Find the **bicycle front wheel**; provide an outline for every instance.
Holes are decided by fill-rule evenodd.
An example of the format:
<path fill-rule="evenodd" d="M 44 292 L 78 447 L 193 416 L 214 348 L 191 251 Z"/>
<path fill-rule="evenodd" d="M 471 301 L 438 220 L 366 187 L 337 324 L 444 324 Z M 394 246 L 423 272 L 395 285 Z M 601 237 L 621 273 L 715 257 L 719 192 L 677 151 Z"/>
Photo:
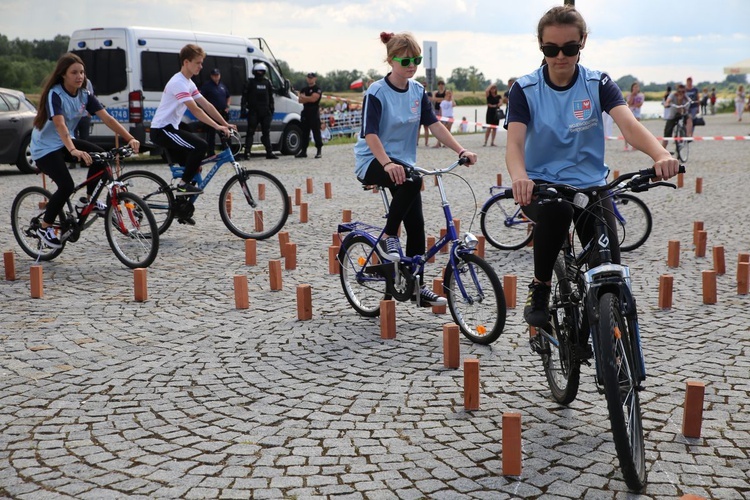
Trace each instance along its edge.
<path fill-rule="evenodd" d="M 367 267 L 377 265 L 380 261 L 374 251 L 372 242 L 365 237 L 357 235 L 350 239 L 339 251 L 338 258 L 340 265 L 340 278 L 343 291 L 351 306 L 361 315 L 367 317 L 376 317 L 380 315 L 380 302 L 391 298 L 386 292 L 386 280 L 381 274 L 365 272 Z"/>
<path fill-rule="evenodd" d="M 460 328 L 463 334 L 473 342 L 480 344 L 490 344 L 498 338 L 504 329 L 506 317 L 506 305 L 502 286 L 492 267 L 481 258 L 473 254 L 465 254 L 457 257 L 455 269 L 450 263 L 446 266 L 444 273 L 444 289 L 447 299 L 450 312 L 455 322 Z"/>
<path fill-rule="evenodd" d="M 128 192 L 118 192 L 116 205 L 110 200 L 105 216 L 105 230 L 108 241 L 116 257 L 129 268 L 144 268 L 150 266 L 157 256 L 159 245 L 159 238 L 158 227 L 153 215 L 145 202 L 135 195 Z"/>
<path fill-rule="evenodd" d="M 615 208 L 615 215 L 618 222 L 618 236 L 621 251 L 631 251 L 643 245 L 650 235 L 652 228 L 652 216 L 650 211 L 646 204 L 639 197 L 626 193 L 621 193 L 614 196 L 613 201 Z"/>
<path fill-rule="evenodd" d="M 219 203 L 219 210 L 222 220 L 230 231 L 241 238 L 263 240 L 275 235 L 286 223 L 288 216 L 289 200 L 284 186 L 277 178 L 266 172 L 254 170 L 247 170 L 229 179 L 221 191 Z"/>
<path fill-rule="evenodd" d="M 498 195 L 485 206 L 480 215 L 480 224 L 481 230 L 487 241 L 493 246 L 502 250 L 516 250 L 528 245 L 533 236 L 533 222 L 524 216 L 519 206 L 516 205 L 513 199 L 506 199 Z"/>
<path fill-rule="evenodd" d="M 689 147 L 690 141 L 676 140 L 676 151 L 678 159 L 682 162 L 687 162 L 689 154 Z M 683 138 L 687 136 L 687 132 L 685 127 L 679 123 L 675 128 L 674 137 L 683 137 Z"/>
<path fill-rule="evenodd" d="M 43 244 L 38 236 L 37 231 L 41 226 L 47 203 L 51 196 L 50 192 L 40 187 L 34 186 L 23 189 L 12 202 L 11 214 L 11 224 L 13 233 L 18 243 L 26 254 L 35 259 L 46 261 L 52 260 L 60 254 L 63 250 L 65 243 L 58 249 L 51 248 Z M 62 214 L 58 217 L 57 226 L 59 228 L 59 222 L 62 218 Z"/>
<path fill-rule="evenodd" d="M 601 367 L 603 386 L 608 408 L 615 447 L 626 485 L 633 491 L 640 491 L 646 484 L 645 450 L 637 378 L 631 339 L 627 323 L 621 314 L 620 302 L 618 296 L 612 293 L 604 293 L 599 299 L 599 363 Z"/>
<path fill-rule="evenodd" d="M 152 172 L 136 170 L 127 172 L 120 177 L 119 180 L 128 184 L 128 191 L 133 193 L 140 197 L 148 206 L 152 213 L 157 224 L 159 234 L 163 234 L 170 226 L 174 217 L 174 195 L 168 183 L 158 175 Z"/>

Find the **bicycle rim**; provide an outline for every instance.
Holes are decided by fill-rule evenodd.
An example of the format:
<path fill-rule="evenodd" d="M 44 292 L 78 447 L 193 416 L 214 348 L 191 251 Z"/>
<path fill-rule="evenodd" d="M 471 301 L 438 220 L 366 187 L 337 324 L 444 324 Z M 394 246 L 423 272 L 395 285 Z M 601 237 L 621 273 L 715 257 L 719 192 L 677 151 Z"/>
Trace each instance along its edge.
<path fill-rule="evenodd" d="M 650 211 L 645 203 L 638 197 L 626 193 L 622 193 L 615 196 L 613 200 L 616 210 L 615 214 L 618 222 L 618 236 L 621 251 L 631 251 L 642 246 L 649 237 L 652 230 L 652 217 Z"/>
<path fill-rule="evenodd" d="M 151 211 L 158 227 L 159 234 L 163 234 L 170 226 L 173 220 L 174 214 L 173 210 L 174 204 L 174 196 L 169 185 L 159 176 L 153 172 L 143 171 L 131 171 L 122 175 L 119 180 L 127 183 L 129 192 L 133 193 L 140 197 L 147 205 Z"/>
<path fill-rule="evenodd" d="M 284 186 L 277 178 L 270 174 L 262 171 L 248 170 L 244 174 L 232 176 L 221 191 L 219 203 L 219 212 L 224 223 L 231 232 L 241 238 L 263 240 L 276 234 L 286 223 L 288 216 L 289 200 Z"/>
<path fill-rule="evenodd" d="M 513 199 L 506 199 L 498 196 L 481 212 L 480 219 L 481 230 L 487 241 L 493 246 L 502 250 L 516 250 L 528 245 L 533 235 L 533 223 L 523 215 Z"/>
<path fill-rule="evenodd" d="M 498 338 L 504 329 L 506 316 L 506 305 L 502 286 L 496 274 L 489 264 L 479 257 L 473 254 L 466 254 L 457 257 L 455 270 L 449 262 L 444 273 L 444 289 L 451 315 L 463 334 L 473 342 L 480 344 L 490 344 Z"/>
<path fill-rule="evenodd" d="M 340 267 L 340 278 L 343 291 L 351 306 L 362 316 L 371 317 L 380 316 L 380 302 L 390 298 L 386 293 L 386 279 L 376 273 L 364 273 L 366 267 L 376 265 L 380 262 L 376 253 L 372 253 L 373 245 L 367 238 L 361 236 L 355 236 L 341 247 L 338 256 Z"/>
<path fill-rule="evenodd" d="M 156 257 L 159 245 L 158 227 L 155 220 L 146 203 L 132 193 L 120 192 L 117 196 L 117 204 L 113 205 L 111 200 L 105 215 L 105 230 L 108 241 L 116 257 L 129 268 L 145 268 L 152 264 Z"/>
<path fill-rule="evenodd" d="M 64 248 L 54 249 L 43 244 L 36 233 L 41 224 L 47 202 L 51 196 L 50 192 L 36 186 L 23 189 L 14 199 L 11 210 L 11 224 L 13 233 L 19 245 L 26 254 L 35 259 L 46 261 L 53 259 L 59 255 Z"/>
<path fill-rule="evenodd" d="M 619 299 L 612 293 L 605 293 L 599 299 L 599 363 L 601 367 L 604 390 L 608 408 L 615 447 L 626 484 L 633 491 L 640 491 L 646 484 L 645 450 L 639 398 L 631 340 L 626 321 L 621 315 Z"/>

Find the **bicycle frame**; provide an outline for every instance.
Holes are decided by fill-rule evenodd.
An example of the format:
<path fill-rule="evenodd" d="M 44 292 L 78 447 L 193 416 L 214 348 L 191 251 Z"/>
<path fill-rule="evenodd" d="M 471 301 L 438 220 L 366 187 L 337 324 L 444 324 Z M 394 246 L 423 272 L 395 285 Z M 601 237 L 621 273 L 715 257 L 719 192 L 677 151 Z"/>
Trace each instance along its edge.
<path fill-rule="evenodd" d="M 203 177 L 200 169 L 193 178 L 199 188 L 204 189 L 209 183 L 221 166 L 228 163 L 232 164 L 237 174 L 241 173 L 242 169 L 236 161 L 232 153 L 230 148 L 226 148 L 217 155 L 207 158 L 201 161 L 201 166 L 211 163 L 215 163 L 210 171 Z M 182 177 L 185 167 L 177 164 L 169 164 L 173 179 L 178 179 Z M 193 195 L 188 199 L 193 203 L 199 195 Z"/>

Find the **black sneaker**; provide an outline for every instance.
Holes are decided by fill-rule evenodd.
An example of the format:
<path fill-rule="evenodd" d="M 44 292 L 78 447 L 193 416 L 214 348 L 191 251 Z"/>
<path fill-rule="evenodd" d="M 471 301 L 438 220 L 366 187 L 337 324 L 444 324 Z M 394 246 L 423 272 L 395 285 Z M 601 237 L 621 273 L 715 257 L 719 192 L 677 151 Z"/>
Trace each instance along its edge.
<path fill-rule="evenodd" d="M 43 244 L 50 248 L 54 249 L 58 249 L 62 247 L 62 245 L 59 239 L 56 235 L 53 227 L 49 226 L 51 227 L 37 229 L 37 236 L 39 237 Z"/>
<path fill-rule="evenodd" d="M 268 153 L 267 155 L 266 153 L 266 159 L 277 159 L 280 158 L 276 155 L 272 153 Z"/>
<path fill-rule="evenodd" d="M 194 185 L 181 183 L 175 189 L 175 196 L 190 196 L 199 194 L 203 194 L 203 190 Z"/>
<path fill-rule="evenodd" d="M 306 151 L 301 151 L 294 157 L 299 158 L 307 158 L 307 155 Z"/>
<path fill-rule="evenodd" d="M 396 262 L 400 261 L 402 255 L 401 251 L 401 247 L 399 238 L 395 236 L 391 236 L 382 241 L 381 245 L 385 253 L 383 256 L 387 260 Z"/>
<path fill-rule="evenodd" d="M 530 284 L 526 303 L 523 312 L 525 321 L 530 325 L 539 328 L 546 326 L 549 320 L 549 304 L 551 288 L 546 284 L 535 281 Z"/>
<path fill-rule="evenodd" d="M 318 159 L 322 158 L 322 153 L 321 149 L 318 149 L 316 154 L 314 158 Z"/>
<path fill-rule="evenodd" d="M 447 299 L 438 295 L 426 287 L 422 286 L 419 292 L 420 296 L 420 305 L 424 307 L 437 306 L 443 306 L 447 304 Z"/>
<path fill-rule="evenodd" d="M 191 217 L 186 217 L 182 218 L 178 218 L 178 222 L 181 224 L 185 224 L 193 226 L 194 224 L 195 226 L 195 220 Z"/>

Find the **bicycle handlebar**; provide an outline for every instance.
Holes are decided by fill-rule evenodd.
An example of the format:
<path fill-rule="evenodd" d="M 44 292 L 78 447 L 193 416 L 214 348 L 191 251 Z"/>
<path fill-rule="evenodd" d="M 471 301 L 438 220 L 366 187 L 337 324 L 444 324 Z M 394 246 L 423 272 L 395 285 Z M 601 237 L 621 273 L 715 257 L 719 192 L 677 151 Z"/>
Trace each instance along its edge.
<path fill-rule="evenodd" d="M 134 150 L 129 146 L 123 146 L 118 148 L 114 148 L 109 151 L 101 152 L 88 152 L 93 161 L 107 161 L 112 160 L 119 156 L 124 158 L 132 156 Z"/>
<path fill-rule="evenodd" d="M 421 176 L 437 175 L 451 172 L 453 170 L 458 166 L 467 164 L 470 160 L 466 157 L 461 157 L 449 166 L 443 169 L 427 170 L 417 166 L 404 166 L 407 176 L 412 178 L 413 180 L 417 180 Z"/>

